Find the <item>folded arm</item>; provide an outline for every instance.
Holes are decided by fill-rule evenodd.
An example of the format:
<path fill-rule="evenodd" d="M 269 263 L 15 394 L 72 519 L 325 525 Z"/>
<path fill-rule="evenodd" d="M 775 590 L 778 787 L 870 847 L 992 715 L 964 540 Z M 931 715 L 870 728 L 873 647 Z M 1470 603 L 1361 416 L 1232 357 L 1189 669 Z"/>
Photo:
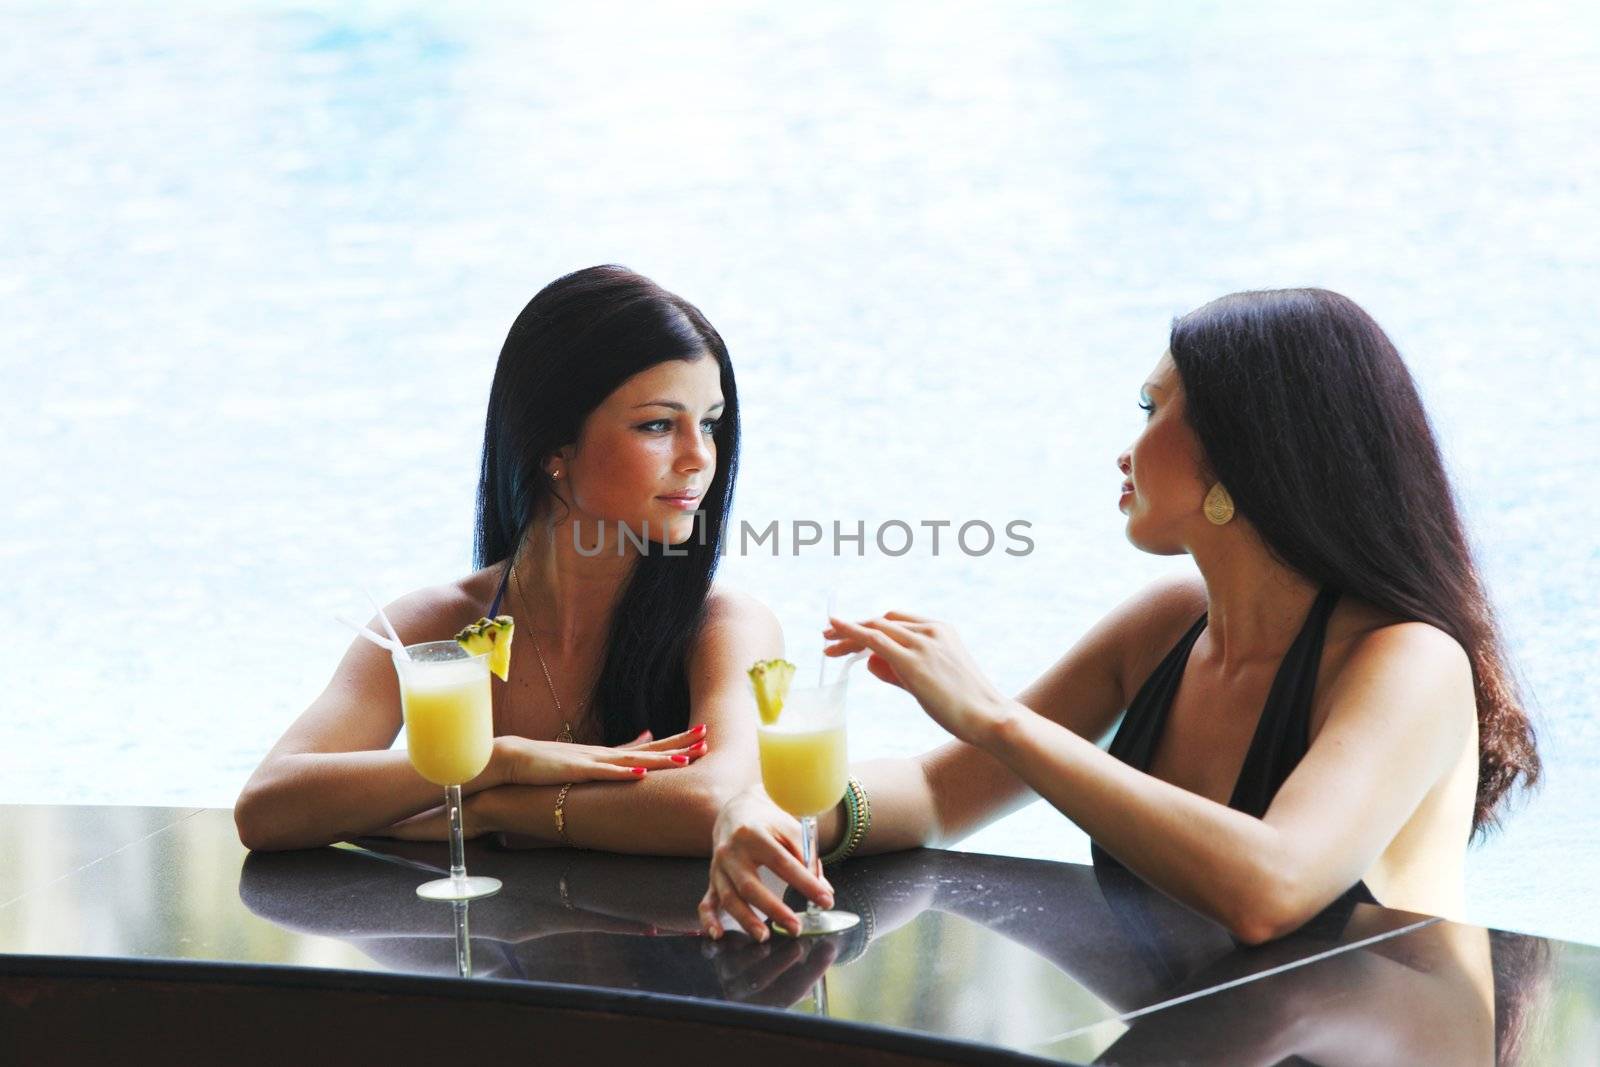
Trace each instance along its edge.
<path fill-rule="evenodd" d="M 443 789 L 418 775 L 405 751 L 390 748 L 402 725 L 399 685 L 390 656 L 360 639 L 353 642 L 326 689 L 285 733 L 248 780 L 234 807 L 235 821 L 242 843 L 254 850 L 309 848 L 383 831 L 438 806 Z M 669 739 L 636 748 L 570 745 L 505 736 L 495 738 L 490 762 L 482 773 L 461 787 L 469 797 L 512 783 L 579 781 L 637 782 L 637 769 L 676 769 L 672 755 L 687 756 L 688 739 Z M 478 602 L 450 586 L 409 595 L 386 609 L 402 639 L 409 643 L 452 633 L 477 617 Z"/>
<path fill-rule="evenodd" d="M 607 782 L 576 783 L 566 794 L 563 810 L 567 841 L 558 836 L 553 815 L 560 786 L 502 786 L 482 791 L 466 802 L 467 824 L 481 832 L 502 832 L 532 844 L 563 844 L 615 852 L 702 856 L 709 853 L 712 825 L 724 801 L 759 777 L 755 732 L 755 709 L 746 673 L 753 662 L 783 656 L 782 630 L 770 610 L 750 597 L 719 591 L 708 602 L 707 618 L 688 663 L 691 720 L 705 727 L 705 749 L 692 765 L 663 774 L 651 774 L 622 790 Z"/>

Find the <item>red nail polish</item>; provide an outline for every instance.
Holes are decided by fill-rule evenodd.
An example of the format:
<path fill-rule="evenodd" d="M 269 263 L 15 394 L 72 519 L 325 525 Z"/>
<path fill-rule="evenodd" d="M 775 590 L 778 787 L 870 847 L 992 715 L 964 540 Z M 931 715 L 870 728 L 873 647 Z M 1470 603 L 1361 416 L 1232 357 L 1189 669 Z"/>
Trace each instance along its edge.
<path fill-rule="evenodd" d="M 673 755 L 670 760 L 679 765 L 686 765 L 689 761 L 689 757 L 685 755 Z"/>
<path fill-rule="evenodd" d="M 646 774 L 646 768 L 640 767 L 635 767 L 631 769 L 635 777 L 644 777 Z"/>
<path fill-rule="evenodd" d="M 696 735 L 701 735 L 705 734 L 707 730 L 707 726 L 703 723 L 696 726 L 693 731 Z"/>
<path fill-rule="evenodd" d="M 708 751 L 708 747 L 705 742 L 701 742 L 692 750 L 698 754 L 703 754 Z"/>

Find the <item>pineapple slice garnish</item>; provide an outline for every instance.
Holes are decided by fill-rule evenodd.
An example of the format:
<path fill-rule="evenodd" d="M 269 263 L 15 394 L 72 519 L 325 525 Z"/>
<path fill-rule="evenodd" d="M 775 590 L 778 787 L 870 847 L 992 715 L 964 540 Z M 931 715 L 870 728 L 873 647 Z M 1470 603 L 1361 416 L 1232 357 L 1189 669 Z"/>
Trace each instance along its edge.
<path fill-rule="evenodd" d="M 514 622 L 510 615 L 502 615 L 491 619 L 484 617 L 464 628 L 455 635 L 455 640 L 469 653 L 475 655 L 490 653 L 489 670 L 504 682 L 508 676 Z"/>
<path fill-rule="evenodd" d="M 793 663 L 780 659 L 758 661 L 750 668 L 749 673 L 762 723 L 769 726 L 777 723 L 796 668 Z"/>

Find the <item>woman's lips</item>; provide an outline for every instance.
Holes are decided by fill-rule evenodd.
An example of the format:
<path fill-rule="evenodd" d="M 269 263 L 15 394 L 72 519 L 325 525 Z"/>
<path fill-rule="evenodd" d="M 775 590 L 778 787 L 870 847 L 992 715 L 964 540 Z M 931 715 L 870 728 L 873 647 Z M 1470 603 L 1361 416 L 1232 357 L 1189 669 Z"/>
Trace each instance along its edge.
<path fill-rule="evenodd" d="M 695 510 L 701 498 L 698 494 L 691 496 L 664 496 L 658 498 L 670 506 L 686 511 Z"/>

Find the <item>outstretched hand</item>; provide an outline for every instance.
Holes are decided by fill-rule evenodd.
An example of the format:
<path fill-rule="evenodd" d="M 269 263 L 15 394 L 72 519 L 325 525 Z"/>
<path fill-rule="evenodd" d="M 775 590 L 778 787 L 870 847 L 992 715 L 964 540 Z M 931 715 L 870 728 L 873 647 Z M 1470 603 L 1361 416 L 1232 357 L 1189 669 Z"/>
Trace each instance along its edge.
<path fill-rule="evenodd" d="M 893 611 L 858 624 L 831 617 L 823 636 L 833 642 L 825 648 L 825 655 L 836 657 L 869 650 L 868 670 L 877 677 L 910 693 L 930 716 L 956 738 L 979 745 L 993 729 L 1010 715 L 1011 705 L 990 682 L 970 656 L 951 625 L 908 613 Z"/>

